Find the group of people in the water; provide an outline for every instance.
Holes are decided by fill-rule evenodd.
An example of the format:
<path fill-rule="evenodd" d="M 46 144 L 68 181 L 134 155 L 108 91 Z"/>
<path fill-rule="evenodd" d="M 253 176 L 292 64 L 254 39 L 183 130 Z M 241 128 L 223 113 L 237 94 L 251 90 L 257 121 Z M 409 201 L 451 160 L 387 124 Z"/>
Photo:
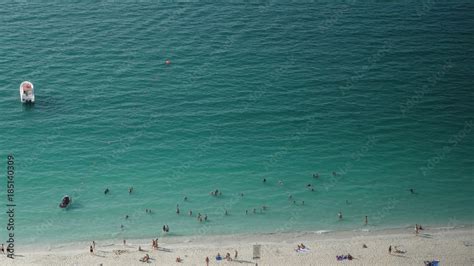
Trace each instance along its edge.
<path fill-rule="evenodd" d="M 200 214 L 202 213 L 198 213 L 197 218 L 198 221 L 200 222 L 207 221 L 208 219 L 208 218 L 207 214 L 203 215 Z M 176 209 L 176 214 L 180 214 L 179 204 L 177 204 Z M 191 210 L 190 209 L 188 213 L 191 218 L 193 215 L 193 211 Z M 185 195 L 185 201 L 187 201 L 187 197 Z"/>
<path fill-rule="evenodd" d="M 214 196 L 222 196 L 222 192 L 217 189 L 208 193 L 211 195 Z"/>
<path fill-rule="evenodd" d="M 264 205 L 259 208 L 247 209 L 245 211 L 246 216 L 250 213 L 256 214 L 258 209 L 260 214 L 265 212 L 268 208 L 268 206 Z M 207 214 L 202 215 L 201 213 L 198 213 L 197 218 L 198 222 L 204 222 L 209 220 Z M 217 197 L 222 196 L 222 190 L 216 189 L 208 193 L 212 196 Z M 299 202 L 303 205 L 305 204 L 304 200 L 297 202 L 290 193 L 288 196 L 288 200 L 292 201 L 294 205 L 298 205 Z M 315 186 L 309 182 L 305 188 L 313 192 L 315 191 Z M 341 210 L 337 214 L 338 219 L 341 220 L 344 218 Z M 168 225 L 163 225 L 163 232 L 169 232 L 169 228 Z M 321 177 L 319 173 L 312 174 L 314 179 L 318 179 Z M 176 209 L 176 214 L 181 214 L 180 208 L 178 203 Z M 105 195 L 110 193 L 109 187 L 104 190 Z M 416 194 L 415 190 L 413 188 L 409 189 L 411 194 Z M 224 216 L 228 216 L 229 212 L 226 208 L 224 211 Z M 188 213 L 191 218 L 193 215 L 193 211 L 189 209 Z M 133 191 L 133 187 L 129 187 L 128 191 L 131 195 Z M 151 214 L 152 210 L 147 208 L 145 211 L 146 213 Z M 283 181 L 279 180 L 277 184 L 280 186 L 283 186 Z M 368 218 L 366 215 L 364 224 L 367 225 L 368 223 Z M 188 201 L 188 197 L 185 195 L 183 199 L 185 202 Z M 244 192 L 239 192 L 240 197 L 244 197 Z M 262 182 L 267 184 L 267 179 L 263 178 Z M 338 175 L 336 172 L 332 172 L 333 177 Z M 125 215 L 125 220 L 129 219 L 129 215 Z M 346 204 L 350 205 L 350 201 L 346 200 Z M 122 224 L 120 229 L 124 229 L 124 225 Z M 422 230 L 420 228 L 415 231 Z"/>

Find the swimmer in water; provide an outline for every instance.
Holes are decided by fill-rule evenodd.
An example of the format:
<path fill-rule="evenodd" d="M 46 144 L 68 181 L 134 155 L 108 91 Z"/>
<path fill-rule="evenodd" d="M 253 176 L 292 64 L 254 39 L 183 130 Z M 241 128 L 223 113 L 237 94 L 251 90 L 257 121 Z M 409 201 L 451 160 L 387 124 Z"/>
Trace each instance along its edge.
<path fill-rule="evenodd" d="M 240 195 L 242 198 L 244 195 L 244 193 L 241 192 Z"/>
<path fill-rule="evenodd" d="M 283 181 L 279 180 L 278 183 L 278 185 L 282 186 L 283 185 Z"/>
<path fill-rule="evenodd" d="M 290 194 L 289 193 L 288 199 L 292 199 L 292 195 Z"/>
<path fill-rule="evenodd" d="M 189 216 L 192 216 L 192 210 L 189 210 Z"/>
<path fill-rule="evenodd" d="M 129 217 L 129 215 L 127 215 L 126 214 L 125 219 L 128 219 Z"/>
<path fill-rule="evenodd" d="M 415 192 L 413 188 L 412 187 L 409 191 L 412 193 L 410 194 L 415 194 Z"/>
<path fill-rule="evenodd" d="M 313 178 L 319 178 L 319 173 L 315 173 L 317 174 L 313 174 Z"/>
<path fill-rule="evenodd" d="M 343 216 L 342 217 L 342 212 L 339 212 L 338 215 L 339 220 L 342 220 Z"/>
<path fill-rule="evenodd" d="M 131 194 L 133 190 L 133 187 L 130 187 L 129 190 L 129 194 Z"/>
<path fill-rule="evenodd" d="M 266 183 L 266 178 L 264 178 L 263 181 L 263 183 Z"/>
<path fill-rule="evenodd" d="M 248 210 L 244 211 L 246 212 L 246 215 L 248 215 Z"/>
<path fill-rule="evenodd" d="M 228 211 L 226 209 L 225 211 L 225 215 L 227 216 L 228 215 Z"/>
<path fill-rule="evenodd" d="M 178 208 L 177 206 L 176 212 L 179 216 L 180 213 L 179 206 Z"/>
<path fill-rule="evenodd" d="M 254 208 L 253 211 L 254 215 L 256 212 L 256 208 Z"/>
<path fill-rule="evenodd" d="M 333 176 L 336 176 L 337 174 L 334 170 L 332 173 Z"/>
<path fill-rule="evenodd" d="M 187 196 L 184 196 L 184 201 L 187 201 L 188 200 Z"/>
<path fill-rule="evenodd" d="M 104 194 L 108 194 L 109 193 L 109 189 L 107 187 L 104 191 Z"/>
<path fill-rule="evenodd" d="M 208 217 L 207 214 L 205 214 L 204 219 L 204 221 L 207 221 Z"/>

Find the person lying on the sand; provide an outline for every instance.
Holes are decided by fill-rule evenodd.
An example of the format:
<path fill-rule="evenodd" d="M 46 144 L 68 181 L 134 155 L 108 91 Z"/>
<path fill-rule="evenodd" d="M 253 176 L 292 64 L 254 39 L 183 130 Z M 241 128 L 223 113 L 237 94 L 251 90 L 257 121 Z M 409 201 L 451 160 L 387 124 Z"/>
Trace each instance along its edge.
<path fill-rule="evenodd" d="M 347 256 L 345 255 L 337 255 L 336 258 L 339 262 L 340 261 L 347 259 L 348 260 L 352 260 L 353 258 L 353 256 L 349 254 Z"/>
<path fill-rule="evenodd" d="M 142 262 L 149 262 L 150 258 L 148 254 L 147 254 L 141 259 L 139 260 Z"/>
<path fill-rule="evenodd" d="M 400 250 L 396 247 L 398 246 L 394 246 L 395 251 L 393 252 L 401 254 L 403 254 L 407 252 L 404 250 Z"/>
<path fill-rule="evenodd" d="M 296 249 L 294 250 L 298 252 L 308 251 L 308 248 L 302 243 L 300 244 L 298 244 Z"/>

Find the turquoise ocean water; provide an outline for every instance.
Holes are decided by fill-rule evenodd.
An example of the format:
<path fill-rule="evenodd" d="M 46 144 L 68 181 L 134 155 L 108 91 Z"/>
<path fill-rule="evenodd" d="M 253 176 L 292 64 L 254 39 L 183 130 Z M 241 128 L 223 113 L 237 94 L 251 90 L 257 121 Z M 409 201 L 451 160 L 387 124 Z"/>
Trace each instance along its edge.
<path fill-rule="evenodd" d="M 6 240 L 6 157 L 11 152 L 15 157 L 16 242 L 25 243 L 152 237 L 159 234 L 163 224 L 169 224 L 171 236 L 312 230 L 359 230 L 366 214 L 369 218 L 369 229 L 403 227 L 418 223 L 437 226 L 473 224 L 474 116 L 473 68 L 474 64 L 474 5 L 472 1 L 370 2 L 241 3 L 233 2 L 212 5 L 203 3 L 120 2 L 51 4 L 21 2 L 2 4 L 0 11 L 0 146 L 2 177 L 0 196 L 0 243 Z M 31 108 L 21 106 L 17 87 L 24 79 L 35 84 L 37 103 Z M 73 196 L 73 204 L 69 210 L 58 209 L 58 204 L 64 194 Z M 209 222 L 199 223 L 195 217 L 198 212 L 209 215 Z M 221 197 L 212 197 L 208 193 L 216 188 L 223 192 Z M 344 220 L 339 222 L 336 215 L 343 211 Z M 314 193 L 305 187 L 311 183 L 315 188 Z M 153 209 L 153 214 L 145 214 L 145 208 Z M 321 178 L 313 179 L 312 174 L 318 172 Z M 128 194 L 129 186 L 134 186 L 134 193 Z M 111 191 L 107 196 L 103 192 L 107 186 Z M 182 214 L 175 214 L 178 203 Z M 261 205 L 269 209 L 260 214 Z M 194 218 L 186 215 L 191 208 Z"/>

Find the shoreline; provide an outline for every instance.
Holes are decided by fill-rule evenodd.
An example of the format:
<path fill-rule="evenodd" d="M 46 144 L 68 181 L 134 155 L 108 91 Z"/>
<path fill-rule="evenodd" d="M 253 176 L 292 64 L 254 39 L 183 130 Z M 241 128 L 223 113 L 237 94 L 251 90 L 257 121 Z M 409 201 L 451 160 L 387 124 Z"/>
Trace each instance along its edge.
<path fill-rule="evenodd" d="M 230 239 L 245 237 L 251 238 L 270 237 L 274 235 L 286 235 L 290 236 L 300 234 L 314 234 L 320 236 L 334 236 L 347 235 L 361 233 L 381 234 L 400 233 L 407 233 L 414 232 L 413 228 L 414 225 L 399 227 L 392 227 L 386 228 L 369 225 L 367 226 L 361 226 L 357 228 L 336 230 L 309 230 L 287 231 L 282 231 L 276 230 L 272 232 L 255 233 L 249 232 L 230 234 L 210 234 L 184 235 L 164 234 L 161 232 L 156 235 L 151 235 L 146 238 L 139 237 L 133 238 L 126 238 L 127 241 L 141 242 L 156 238 L 169 240 L 172 243 L 179 241 L 189 242 L 195 239 L 223 239 L 232 238 Z M 20 250 L 24 246 L 26 251 L 37 250 L 38 245 L 48 246 L 48 250 L 60 249 L 66 246 L 75 246 L 79 244 L 89 243 L 94 240 L 99 242 L 112 244 L 115 243 L 121 243 L 124 238 L 112 237 L 104 239 L 78 240 L 56 241 L 47 241 L 33 244 L 31 243 L 21 245 Z M 429 224 L 423 226 L 433 232 L 435 231 L 470 228 L 474 229 L 474 224 L 458 224 L 454 225 L 446 224 Z"/>
<path fill-rule="evenodd" d="M 169 265 L 173 263 L 187 265 L 205 265 L 204 260 L 207 255 L 211 261 L 210 265 L 217 265 L 214 257 L 219 252 L 223 257 L 228 252 L 234 257 L 234 250 L 238 250 L 240 263 L 221 261 L 220 263 L 240 265 L 252 265 L 256 262 L 260 265 L 331 265 L 341 263 L 335 259 L 336 255 L 350 254 L 356 258 L 349 263 L 356 265 L 423 265 L 423 261 L 433 259 L 440 260 L 442 265 L 472 265 L 474 261 L 474 225 L 467 225 L 459 227 L 449 227 L 439 228 L 427 226 L 416 236 L 413 229 L 398 229 L 347 231 L 307 231 L 283 233 L 249 234 L 210 236 L 171 236 L 159 238 L 159 250 L 151 250 L 151 239 L 129 239 L 124 247 L 122 240 L 97 241 L 95 255 L 89 254 L 89 246 L 92 242 L 78 242 L 62 245 L 46 247 L 40 247 L 34 246 L 17 249 L 15 261 L 0 255 L 0 265 L 59 265 L 63 264 L 74 265 L 110 265 L 111 263 L 121 265 L 141 265 L 138 259 L 148 253 L 152 259 L 152 265 Z M 255 243 L 262 246 L 262 258 L 258 260 L 252 260 L 252 248 Z M 389 255 L 387 250 L 390 245 L 396 246 L 408 252 L 404 254 Z M 303 243 L 309 248 L 309 252 L 299 253 L 294 250 L 299 243 Z M 183 263 L 176 263 L 175 259 L 179 256 L 183 259 Z M 145 250 L 138 252 L 138 246 Z M 369 248 L 361 248 L 364 243 Z"/>

